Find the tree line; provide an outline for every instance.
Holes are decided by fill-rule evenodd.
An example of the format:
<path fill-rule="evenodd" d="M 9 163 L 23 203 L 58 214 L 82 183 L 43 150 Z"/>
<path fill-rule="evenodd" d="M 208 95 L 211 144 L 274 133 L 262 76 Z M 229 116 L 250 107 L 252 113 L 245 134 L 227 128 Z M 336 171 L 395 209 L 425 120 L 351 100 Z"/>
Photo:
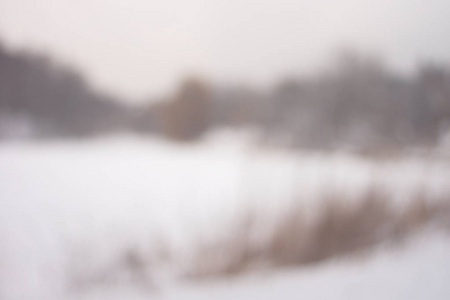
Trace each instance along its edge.
<path fill-rule="evenodd" d="M 396 73 L 380 60 L 372 56 L 349 52 L 343 53 L 327 71 L 308 77 L 293 77 L 282 80 L 269 91 L 243 85 L 237 86 L 227 86 L 209 82 L 201 77 L 190 77 L 183 81 L 173 93 L 156 102 L 146 103 L 139 107 L 128 107 L 123 100 L 94 92 L 78 72 L 55 63 L 47 57 L 28 52 L 11 52 L 0 46 L 0 137 L 8 137 L 26 133 L 30 138 L 78 137 L 89 136 L 122 130 L 127 130 L 144 134 L 157 134 L 180 141 L 193 141 L 199 139 L 209 130 L 222 127 L 240 128 L 253 127 L 259 128 L 267 141 L 295 147 L 312 148 L 330 148 L 346 146 L 364 148 L 436 145 L 450 132 L 450 69 L 442 64 L 422 64 L 411 74 Z"/>

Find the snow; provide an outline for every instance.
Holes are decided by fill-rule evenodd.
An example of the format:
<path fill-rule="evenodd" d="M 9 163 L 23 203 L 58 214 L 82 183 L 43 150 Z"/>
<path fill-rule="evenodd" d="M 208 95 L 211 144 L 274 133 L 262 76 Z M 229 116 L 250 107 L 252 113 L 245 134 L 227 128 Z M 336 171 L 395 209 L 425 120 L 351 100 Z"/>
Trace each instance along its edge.
<path fill-rule="evenodd" d="M 135 247 L 145 252 L 157 243 L 168 243 L 177 253 L 180 270 L 199 238 L 212 237 L 227 227 L 236 215 L 246 209 L 252 209 L 275 219 L 293 201 L 300 201 L 311 215 L 320 205 L 320 196 L 326 191 L 335 191 L 344 194 L 343 201 L 356 201 L 367 185 L 377 182 L 391 192 L 394 201 L 401 204 L 409 194 L 421 189 L 434 197 L 449 191 L 450 165 L 442 159 L 406 156 L 396 160 L 379 161 L 343 153 L 326 154 L 259 149 L 250 143 L 240 142 L 231 143 L 214 139 L 194 145 L 176 144 L 155 139 L 144 140 L 130 135 L 93 140 L 38 143 L 18 142 L 0 145 L 0 299 L 10 300 L 47 299 L 61 299 L 67 296 L 67 266 L 81 257 L 79 264 L 89 272 L 106 268 L 128 247 Z M 156 296 L 171 299 L 192 299 L 205 298 L 211 291 L 213 298 L 226 299 L 233 297 L 271 299 L 281 294 L 297 299 L 297 294 L 316 299 L 330 299 L 334 295 L 358 299 L 374 299 L 375 295 L 394 299 L 396 291 L 402 296 L 410 294 L 411 286 L 422 282 L 426 285 L 424 295 L 412 293 L 420 299 L 431 294 L 427 299 L 438 299 L 443 295 L 450 295 L 443 281 L 448 278 L 449 260 L 441 253 L 450 250 L 448 240 L 440 237 L 423 244 L 430 246 L 414 248 L 401 256 L 398 264 L 391 258 L 382 256 L 369 263 L 325 266 L 312 270 L 282 274 L 267 281 L 236 283 L 230 291 L 227 284 L 210 287 L 174 287 L 175 292 Z M 150 298 L 138 291 L 122 289 L 118 291 L 112 289 L 93 291 L 85 296 L 94 299 L 97 292 L 99 299 L 131 299 Z M 437 269 L 431 279 L 422 278 L 418 271 L 430 271 L 427 262 Z M 400 284 L 398 290 L 377 290 L 382 285 L 390 285 L 390 281 Z M 359 294 L 366 285 L 373 291 L 366 296 Z M 175 276 L 179 270 L 168 268 L 168 277 Z M 341 279 L 339 274 L 349 272 L 348 276 Z M 399 279 L 395 274 L 391 269 L 399 272 Z"/>

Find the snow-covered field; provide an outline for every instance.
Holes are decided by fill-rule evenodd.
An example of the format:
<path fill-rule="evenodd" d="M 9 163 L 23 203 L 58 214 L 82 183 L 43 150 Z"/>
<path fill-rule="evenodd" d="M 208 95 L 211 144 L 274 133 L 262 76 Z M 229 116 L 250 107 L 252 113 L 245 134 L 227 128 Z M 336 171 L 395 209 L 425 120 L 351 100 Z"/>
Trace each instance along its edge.
<path fill-rule="evenodd" d="M 303 296 L 312 299 L 443 299 L 450 297 L 450 249 L 450 240 L 440 235 L 423 238 L 422 244 L 410 245 L 404 253 L 386 253 L 364 262 L 351 261 L 254 278 L 235 279 L 232 283 L 212 283 L 208 286 L 175 284 L 173 279 L 184 267 L 199 238 L 206 238 L 219 234 L 242 210 L 251 209 L 275 219 L 294 201 L 300 201 L 311 217 L 320 206 L 321 194 L 330 191 L 342 194 L 343 201 L 356 201 L 367 186 L 375 182 L 391 193 L 393 201 L 401 207 L 411 194 L 423 191 L 434 199 L 450 191 L 450 163 L 440 158 L 407 156 L 393 160 L 368 159 L 345 154 L 290 153 L 286 151 L 263 151 L 247 143 L 210 141 L 195 145 L 179 145 L 162 141 L 123 136 L 86 141 L 33 144 L 21 143 L 0 145 L 0 299 L 9 300 L 83 298 L 90 299 L 200 299 L 271 299 L 277 297 L 297 299 Z M 175 253 L 177 265 L 160 269 L 162 275 L 157 280 L 162 289 L 158 294 L 129 290 L 125 287 L 97 287 L 72 295 L 68 290 L 68 269 L 79 268 L 87 273 L 107 269 L 126 248 L 131 247 L 152 253 L 152 248 L 161 246 L 168 243 Z"/>

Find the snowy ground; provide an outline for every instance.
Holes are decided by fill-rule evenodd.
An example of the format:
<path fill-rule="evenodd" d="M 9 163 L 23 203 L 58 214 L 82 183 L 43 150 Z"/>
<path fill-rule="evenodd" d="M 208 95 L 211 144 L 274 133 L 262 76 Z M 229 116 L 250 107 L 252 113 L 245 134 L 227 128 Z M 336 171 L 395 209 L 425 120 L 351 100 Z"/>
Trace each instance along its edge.
<path fill-rule="evenodd" d="M 443 159 L 408 157 L 383 161 L 360 158 L 345 154 L 289 153 L 285 151 L 261 151 L 249 144 L 212 142 L 195 145 L 179 145 L 153 140 L 141 140 L 132 136 L 79 142 L 57 142 L 41 144 L 7 144 L 0 147 L 0 300 L 55 299 L 67 298 L 67 267 L 76 256 L 79 264 L 93 270 L 107 267 L 124 248 L 132 246 L 146 251 L 163 239 L 178 251 L 180 270 L 199 237 L 214 236 L 243 209 L 251 208 L 274 218 L 293 201 L 301 201 L 311 216 L 319 206 L 321 192 L 332 190 L 341 193 L 346 201 L 355 201 L 367 185 L 376 182 L 391 192 L 393 200 L 401 206 L 411 193 L 421 190 L 434 197 L 449 192 L 450 164 Z M 158 295 L 137 293 L 135 298 L 192 299 L 204 298 L 233 299 L 270 299 L 284 295 L 288 299 L 298 299 L 301 295 L 315 299 L 386 299 L 443 299 L 449 296 L 450 260 L 450 240 L 437 235 L 402 254 L 383 254 L 367 262 L 352 262 L 322 266 L 304 271 L 285 272 L 265 278 L 247 279 L 231 284 L 212 284 L 208 286 L 180 286 Z M 94 290 L 72 297 L 107 299 L 133 299 L 133 291 Z M 168 270 L 169 278 L 177 273 L 176 268 Z M 420 286 L 420 291 L 414 292 L 415 286 Z"/>

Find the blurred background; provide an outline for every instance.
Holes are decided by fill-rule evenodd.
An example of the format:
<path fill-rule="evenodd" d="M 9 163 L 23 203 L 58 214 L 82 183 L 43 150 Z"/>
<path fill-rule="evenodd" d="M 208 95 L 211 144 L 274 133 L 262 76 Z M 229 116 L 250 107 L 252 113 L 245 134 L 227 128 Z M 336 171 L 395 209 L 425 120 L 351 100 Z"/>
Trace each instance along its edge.
<path fill-rule="evenodd" d="M 0 300 L 48 299 L 273 299 L 284 293 L 287 299 L 447 299 L 450 295 L 450 143 L 450 2 L 439 0 L 344 1 L 264 0 L 175 0 L 163 1 L 119 0 L 61 1 L 0 0 Z"/>

